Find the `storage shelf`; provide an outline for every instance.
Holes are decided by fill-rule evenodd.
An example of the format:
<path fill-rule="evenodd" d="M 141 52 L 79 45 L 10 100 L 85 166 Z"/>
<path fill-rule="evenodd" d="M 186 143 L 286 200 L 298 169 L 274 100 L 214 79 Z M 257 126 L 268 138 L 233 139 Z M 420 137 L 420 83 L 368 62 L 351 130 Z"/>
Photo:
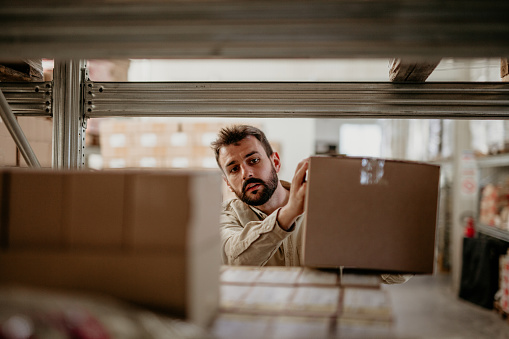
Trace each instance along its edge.
<path fill-rule="evenodd" d="M 477 226 L 477 230 L 482 233 L 493 237 L 504 241 L 509 242 L 509 231 L 507 231 L 500 229 L 496 227 L 484 225 L 485 224 L 478 223 Z"/>
<path fill-rule="evenodd" d="M 482 157 L 476 157 L 476 159 L 478 166 L 482 168 L 495 167 L 509 167 L 509 153 L 506 154 L 494 155 Z"/>

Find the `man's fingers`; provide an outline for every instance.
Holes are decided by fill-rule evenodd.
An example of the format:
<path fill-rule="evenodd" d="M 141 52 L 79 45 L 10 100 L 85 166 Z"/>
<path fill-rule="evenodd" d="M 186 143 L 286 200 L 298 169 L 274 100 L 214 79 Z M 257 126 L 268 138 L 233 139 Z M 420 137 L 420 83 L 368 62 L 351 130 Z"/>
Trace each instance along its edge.
<path fill-rule="evenodd" d="M 296 182 L 296 183 L 300 184 L 304 182 L 305 182 L 306 176 L 306 172 L 308 168 L 309 164 L 309 163 L 308 159 L 305 159 L 298 164 L 294 178 Z"/>

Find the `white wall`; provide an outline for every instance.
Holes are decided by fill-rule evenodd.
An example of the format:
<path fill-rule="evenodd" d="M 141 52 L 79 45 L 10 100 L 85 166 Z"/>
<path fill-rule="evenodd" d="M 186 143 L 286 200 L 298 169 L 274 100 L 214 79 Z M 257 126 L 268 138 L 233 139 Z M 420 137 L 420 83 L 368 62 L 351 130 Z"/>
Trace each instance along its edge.
<path fill-rule="evenodd" d="M 381 59 L 359 60 L 337 59 L 304 59 L 250 60 L 230 60 L 226 59 L 198 60 L 143 60 L 132 60 L 129 71 L 129 81 L 387 81 L 389 72 L 388 65 L 388 60 Z"/>
<path fill-rule="evenodd" d="M 264 119 L 264 130 L 268 139 L 276 142 L 281 145 L 281 153 L 282 167 L 279 175 L 280 179 L 286 180 L 291 182 L 296 168 L 298 164 L 301 160 L 314 154 L 315 126 L 315 119 L 296 119 Z"/>

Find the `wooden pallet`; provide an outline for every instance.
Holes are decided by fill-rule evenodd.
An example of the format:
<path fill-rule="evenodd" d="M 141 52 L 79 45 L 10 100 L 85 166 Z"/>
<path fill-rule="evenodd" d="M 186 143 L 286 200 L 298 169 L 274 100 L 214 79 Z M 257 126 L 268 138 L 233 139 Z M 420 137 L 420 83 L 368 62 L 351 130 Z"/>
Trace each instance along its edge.
<path fill-rule="evenodd" d="M 0 82 L 16 82 L 43 81 L 43 75 L 42 58 L 37 60 L 2 61 L 0 59 Z"/>

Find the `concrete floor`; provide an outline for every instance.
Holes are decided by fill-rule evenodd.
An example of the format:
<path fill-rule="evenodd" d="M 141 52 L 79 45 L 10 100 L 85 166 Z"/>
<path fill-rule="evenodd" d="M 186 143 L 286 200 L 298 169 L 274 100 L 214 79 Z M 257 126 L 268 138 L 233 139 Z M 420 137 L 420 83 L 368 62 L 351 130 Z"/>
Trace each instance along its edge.
<path fill-rule="evenodd" d="M 384 285 L 384 289 L 390 294 L 390 299 L 393 304 L 393 310 L 395 318 L 395 325 L 394 330 L 397 338 L 428 339 L 459 339 L 470 338 L 509 339 L 509 322 L 501 318 L 495 311 L 486 309 L 459 298 L 452 292 L 450 274 L 439 274 L 431 276 L 415 276 L 405 284 L 399 285 Z"/>

